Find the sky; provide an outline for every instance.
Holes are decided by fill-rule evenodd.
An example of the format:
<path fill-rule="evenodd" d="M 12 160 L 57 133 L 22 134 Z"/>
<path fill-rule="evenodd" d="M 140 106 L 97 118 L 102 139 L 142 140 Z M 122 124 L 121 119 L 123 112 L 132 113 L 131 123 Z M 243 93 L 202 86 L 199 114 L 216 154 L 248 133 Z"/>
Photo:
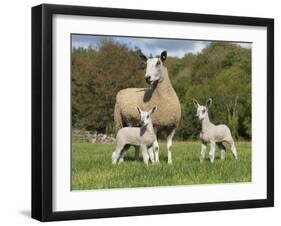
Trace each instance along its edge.
<path fill-rule="evenodd" d="M 97 48 L 103 39 L 111 39 L 115 42 L 126 44 L 130 48 L 137 47 L 141 49 L 144 54 L 148 56 L 153 55 L 151 56 L 159 55 L 163 50 L 167 50 L 169 56 L 179 57 L 180 58 L 184 56 L 185 54 L 190 53 L 196 54 L 201 52 L 203 49 L 209 45 L 210 41 L 194 40 L 165 39 L 153 38 L 141 38 L 129 37 L 107 36 L 85 35 L 72 35 L 72 47 L 76 48 L 81 47 L 87 48 L 90 46 L 93 48 Z M 246 43 L 236 43 L 240 46 L 246 48 L 250 48 L 252 44 Z"/>

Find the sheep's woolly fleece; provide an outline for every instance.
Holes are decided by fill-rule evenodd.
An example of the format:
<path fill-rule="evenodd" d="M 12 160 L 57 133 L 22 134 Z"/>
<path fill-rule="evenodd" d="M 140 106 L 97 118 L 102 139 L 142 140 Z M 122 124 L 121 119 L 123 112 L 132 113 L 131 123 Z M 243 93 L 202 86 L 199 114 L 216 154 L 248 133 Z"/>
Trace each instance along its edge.
<path fill-rule="evenodd" d="M 164 127 L 177 127 L 180 121 L 181 117 L 181 106 L 177 95 L 172 86 L 169 78 L 167 69 L 163 66 L 162 77 L 162 81 L 155 83 L 152 87 L 148 88 L 129 88 L 119 91 L 116 97 L 116 101 L 114 115 L 117 130 L 125 126 L 137 126 L 140 120 L 139 114 L 136 107 L 139 107 L 145 111 L 149 111 L 152 107 L 157 106 L 157 111 L 153 114 L 152 119 L 153 124 L 155 127 L 160 129 Z"/>

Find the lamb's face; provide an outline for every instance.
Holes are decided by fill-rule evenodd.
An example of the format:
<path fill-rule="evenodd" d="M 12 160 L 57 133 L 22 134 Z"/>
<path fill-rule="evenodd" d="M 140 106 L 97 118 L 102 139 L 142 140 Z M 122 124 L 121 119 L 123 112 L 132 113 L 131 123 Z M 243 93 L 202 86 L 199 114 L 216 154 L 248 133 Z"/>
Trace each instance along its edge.
<path fill-rule="evenodd" d="M 149 122 L 150 118 L 150 114 L 151 113 L 142 111 L 140 114 L 141 122 L 143 126 L 147 125 Z"/>
<path fill-rule="evenodd" d="M 213 99 L 209 98 L 206 103 L 206 106 L 200 105 L 194 98 L 193 101 L 194 106 L 197 110 L 197 114 L 195 115 L 200 119 L 198 120 L 203 120 L 208 114 L 208 110 L 212 104 L 212 100 Z"/>
<path fill-rule="evenodd" d="M 157 108 L 155 105 L 151 110 L 147 112 L 143 111 L 138 107 L 137 108 L 138 111 L 140 115 L 141 123 L 144 126 L 151 122 L 151 116 L 155 111 Z"/>
<path fill-rule="evenodd" d="M 145 76 L 145 80 L 148 84 L 152 84 L 157 81 L 160 80 L 161 76 L 161 72 L 163 65 L 163 64 L 160 58 L 151 58 L 147 60 L 146 64 L 147 64 Z"/>
<path fill-rule="evenodd" d="M 207 107 L 200 105 L 198 105 L 197 108 L 197 112 L 196 116 L 200 119 L 198 120 L 203 120 L 207 115 L 208 114 L 208 110 Z"/>

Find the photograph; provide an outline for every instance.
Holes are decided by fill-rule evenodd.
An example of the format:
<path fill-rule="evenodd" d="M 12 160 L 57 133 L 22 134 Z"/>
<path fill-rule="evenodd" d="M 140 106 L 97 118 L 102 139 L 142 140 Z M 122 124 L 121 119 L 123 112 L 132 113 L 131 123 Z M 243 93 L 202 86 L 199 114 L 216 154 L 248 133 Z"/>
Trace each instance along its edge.
<path fill-rule="evenodd" d="M 269 207 L 274 206 L 274 18 L 249 17 L 214 14 L 191 13 L 119 8 L 43 4 L 32 7 L 32 155 L 31 212 L 32 218 L 42 221 L 68 220 L 148 215 Z"/>
<path fill-rule="evenodd" d="M 173 38 L 118 36 L 93 34 L 71 33 L 71 136 L 71 191 L 102 189 L 111 189 L 170 186 L 188 186 L 213 184 L 252 183 L 252 146 L 252 42 L 247 42 L 185 39 Z"/>

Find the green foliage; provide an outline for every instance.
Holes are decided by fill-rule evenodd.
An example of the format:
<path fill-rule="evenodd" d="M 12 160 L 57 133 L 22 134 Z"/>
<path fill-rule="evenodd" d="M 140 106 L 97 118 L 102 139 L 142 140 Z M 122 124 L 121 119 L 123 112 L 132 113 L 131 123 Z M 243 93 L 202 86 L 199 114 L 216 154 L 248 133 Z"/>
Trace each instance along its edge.
<path fill-rule="evenodd" d="M 112 152 L 115 148 L 113 144 L 73 144 L 72 153 L 72 190 L 79 190 L 101 189 L 114 188 L 123 188 L 161 186 L 186 185 L 195 184 L 231 183 L 238 182 L 251 182 L 251 142 L 236 142 L 238 152 L 239 160 L 234 160 L 228 146 L 226 146 L 226 159 L 223 161 L 220 160 L 220 151 L 216 150 L 216 159 L 213 164 L 207 159 L 202 163 L 199 162 L 200 142 L 174 142 L 173 165 L 167 165 L 167 160 L 166 143 L 160 143 L 160 164 L 146 166 L 142 161 L 134 161 L 134 153 L 132 148 L 126 156 L 125 160 L 122 164 L 116 165 L 111 165 L 111 158 Z"/>
<path fill-rule="evenodd" d="M 182 107 L 182 120 L 177 133 L 177 137 L 184 140 L 192 138 L 198 137 L 200 130 L 199 123 L 195 115 L 195 110 L 191 99 L 196 99 L 203 105 L 209 97 L 213 99 L 213 104 L 209 110 L 209 114 L 212 122 L 216 124 L 227 124 L 230 128 L 235 138 L 251 139 L 251 50 L 242 48 L 234 44 L 218 42 L 212 43 L 199 54 L 194 56 L 192 63 L 187 66 L 189 69 L 188 73 L 182 73 L 186 67 L 179 71 L 178 76 L 172 77 L 173 85 L 179 97 Z"/>
<path fill-rule="evenodd" d="M 210 109 L 209 114 L 211 121 L 217 124 L 226 124 L 230 127 L 234 138 L 251 139 L 251 49 L 246 49 L 234 44 L 223 42 L 212 42 L 198 54 L 186 54 L 183 58 L 169 57 L 169 52 L 166 62 L 170 77 L 181 103 L 182 111 L 182 117 L 180 125 L 176 133 L 176 138 L 182 140 L 198 138 L 200 130 L 200 125 L 196 117 L 192 99 L 197 99 L 199 103 L 204 104 L 208 98 L 213 98 L 213 104 Z M 84 49 L 83 48 L 73 49 L 72 54 L 72 127 L 77 128 L 96 131 L 106 133 L 113 133 L 114 123 L 113 114 L 116 94 L 119 90 L 130 87 L 145 87 L 144 78 L 144 66 L 139 59 L 138 56 L 141 51 L 137 46 L 133 50 L 124 45 L 108 40 L 101 42 L 97 50 L 92 48 Z"/>
<path fill-rule="evenodd" d="M 96 131 L 106 133 L 113 133 L 114 123 L 113 114 L 116 94 L 119 90 L 130 87 L 141 87 L 145 86 L 143 76 L 143 68 L 136 52 L 130 50 L 125 46 L 109 40 L 102 42 L 98 51 L 91 49 L 74 49 L 72 56 L 72 116 L 73 118 L 72 123 L 73 127 Z"/>

